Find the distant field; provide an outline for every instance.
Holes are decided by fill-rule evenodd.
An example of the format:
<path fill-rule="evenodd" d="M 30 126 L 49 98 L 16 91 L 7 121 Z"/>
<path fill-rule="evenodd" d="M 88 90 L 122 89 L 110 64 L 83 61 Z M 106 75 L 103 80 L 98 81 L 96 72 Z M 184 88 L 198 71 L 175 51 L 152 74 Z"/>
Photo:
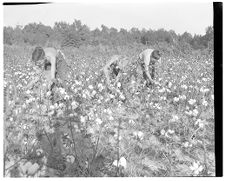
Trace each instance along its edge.
<path fill-rule="evenodd" d="M 49 101 L 49 92 L 45 91 L 45 82 L 41 82 L 34 90 L 25 90 L 25 86 L 34 78 L 35 72 L 30 61 L 32 51 L 34 47 L 4 46 L 4 160 L 4 174 L 8 177 L 87 176 L 127 176 L 131 177 L 136 176 L 215 176 L 214 127 L 214 94 L 213 71 L 213 57 L 209 55 L 204 55 L 185 57 L 174 56 L 167 54 L 163 54 L 161 63 L 157 68 L 157 79 L 161 85 L 150 89 L 143 86 L 141 75 L 135 80 L 130 71 L 131 64 L 114 90 L 109 90 L 100 71 L 104 64 L 112 55 L 117 54 L 123 55 L 133 62 L 137 59 L 139 53 L 147 47 L 143 46 L 119 47 L 111 48 L 102 46 L 96 47 L 83 47 L 79 49 L 68 48 L 62 49 L 70 66 L 74 79 L 70 81 L 70 91 L 60 87 L 55 88 L 55 102 Z"/>

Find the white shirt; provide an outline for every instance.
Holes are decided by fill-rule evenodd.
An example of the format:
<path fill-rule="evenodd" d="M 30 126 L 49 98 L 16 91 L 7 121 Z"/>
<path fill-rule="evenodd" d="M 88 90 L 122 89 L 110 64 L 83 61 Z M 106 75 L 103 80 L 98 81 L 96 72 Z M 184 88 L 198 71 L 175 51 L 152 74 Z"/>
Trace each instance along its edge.
<path fill-rule="evenodd" d="M 147 49 L 145 50 L 139 54 L 140 61 L 141 59 L 145 65 L 145 71 L 150 81 L 153 81 L 149 72 L 149 71 L 148 67 L 149 69 L 149 64 L 151 60 L 151 56 L 154 50 L 152 49 Z"/>

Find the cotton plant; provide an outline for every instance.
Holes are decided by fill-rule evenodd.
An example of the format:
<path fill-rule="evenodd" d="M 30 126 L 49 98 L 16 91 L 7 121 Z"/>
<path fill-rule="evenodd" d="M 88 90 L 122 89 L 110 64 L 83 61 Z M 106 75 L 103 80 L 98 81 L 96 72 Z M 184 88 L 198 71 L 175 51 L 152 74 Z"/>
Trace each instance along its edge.
<path fill-rule="evenodd" d="M 204 168 L 200 163 L 198 160 L 197 162 L 193 162 L 193 163 L 190 167 L 191 170 L 195 176 L 199 175 L 204 169 Z"/>
<path fill-rule="evenodd" d="M 74 96 L 69 95 L 66 89 L 54 87 L 54 94 L 59 96 L 57 103 L 45 102 L 38 99 L 32 100 L 32 97 L 36 98 L 38 94 L 31 90 L 22 92 L 29 97 L 21 104 L 21 110 L 16 108 L 17 115 L 14 115 L 12 122 L 16 120 L 18 115 L 22 115 L 23 111 L 29 109 L 29 114 L 37 114 L 40 110 L 46 118 L 39 119 L 39 130 L 45 130 L 47 135 L 52 135 L 56 131 L 53 126 L 56 117 L 60 117 L 65 123 L 62 134 L 64 135 L 68 132 L 68 139 L 72 140 L 70 132 L 67 128 L 68 121 L 65 121 L 64 116 L 77 119 L 79 125 L 72 122 L 71 126 L 75 137 L 81 134 L 87 134 L 87 140 L 91 139 L 92 143 L 98 147 L 96 152 L 103 152 L 110 147 L 113 151 L 108 153 L 107 160 L 111 160 L 109 164 L 104 163 L 104 171 L 108 169 L 108 164 L 114 167 L 125 168 L 132 174 L 147 174 L 136 169 L 136 173 L 130 172 L 131 166 L 135 168 L 139 165 L 138 162 L 128 166 L 128 160 L 134 159 L 135 160 L 139 157 L 130 146 L 130 140 L 138 142 L 141 147 L 150 147 L 158 154 L 158 149 L 152 145 L 155 141 L 151 141 L 150 146 L 146 142 L 146 138 L 156 140 L 156 143 L 161 142 L 160 148 L 166 151 L 165 156 L 169 159 L 173 159 L 167 150 L 178 149 L 183 149 L 188 151 L 198 149 L 198 139 L 190 139 L 186 131 L 193 131 L 194 127 L 201 131 L 205 126 L 207 121 L 203 117 L 202 113 L 207 109 L 211 108 L 214 98 L 211 88 L 209 78 L 204 73 L 201 77 L 198 73 L 195 78 L 192 77 L 195 71 L 202 72 L 204 69 L 200 67 L 196 70 L 194 66 L 195 59 L 174 58 L 170 58 L 165 66 L 165 69 L 169 67 L 172 74 L 168 75 L 166 70 L 163 70 L 163 72 L 157 80 L 163 85 L 166 80 L 169 84 L 165 86 L 158 86 L 151 90 L 142 86 L 142 91 L 137 94 L 134 90 L 134 95 L 140 103 L 136 107 L 128 95 L 132 94 L 126 89 L 126 94 L 122 93 L 121 88 L 125 89 L 124 82 L 117 82 L 114 86 L 114 91 L 108 91 L 103 78 L 95 82 L 92 75 L 92 67 L 87 67 L 87 58 L 83 54 L 81 58 L 76 54 L 77 58 L 72 59 L 82 63 L 81 67 L 82 71 L 78 71 L 76 63 L 72 66 L 77 73 L 82 75 L 81 79 L 77 78 L 72 81 L 71 89 Z M 44 176 L 48 169 L 45 165 L 43 166 L 39 163 L 27 161 L 22 164 L 25 171 L 21 171 L 21 175 L 30 177 L 35 176 Z M 174 161 L 175 167 L 171 167 L 166 174 L 181 174 L 183 170 L 174 172 L 176 167 L 190 169 L 191 175 L 200 175 L 202 172 L 202 164 L 195 162 L 189 165 L 189 162 L 182 162 L 178 163 Z M 71 155 L 71 148 L 77 144 L 76 139 L 74 143 L 63 143 L 63 150 L 67 150 L 67 154 L 64 155 L 66 165 L 72 166 L 75 162 L 75 155 Z M 122 124 L 118 136 L 118 131 L 117 127 L 119 121 L 117 117 L 119 112 L 127 116 L 127 110 L 137 111 L 140 119 L 134 119 L 131 117 L 122 120 Z M 27 76 L 19 70 L 22 80 L 18 82 L 23 86 Z M 45 148 L 36 149 L 36 155 L 41 155 L 45 154 Z M 152 172 L 157 175 L 162 173 L 157 170 L 160 168 L 164 170 L 164 166 L 161 167 L 156 164 L 156 172 L 153 168 Z M 47 90 L 42 99 L 50 99 L 52 92 Z M 167 166 L 168 162 L 155 155 L 155 161 L 159 161 Z M 172 100 L 167 101 L 167 93 L 177 93 Z M 31 162 L 30 167 L 33 169 L 24 168 L 26 162 Z M 105 147 L 106 145 L 104 141 L 111 139 L 109 147 Z M 119 138 L 119 153 L 115 154 L 117 151 L 117 142 Z M 131 136 L 125 136 L 128 132 L 136 139 L 131 139 Z M 22 139 L 22 134 L 19 139 L 21 144 L 25 144 Z M 165 144 L 162 140 L 166 141 L 169 148 L 165 149 Z M 206 77 L 207 82 L 203 83 L 202 77 Z M 23 129 L 25 124 L 21 124 L 19 130 Z M 141 95 L 147 103 L 142 103 Z M 156 130 L 160 130 L 160 136 L 156 134 Z M 27 125 L 28 132 L 32 125 Z M 115 134 L 109 134 L 109 139 L 107 134 L 112 131 Z M 116 159 L 116 156 L 127 154 Z M 81 133 L 81 126 L 85 131 Z M 15 135 L 9 134 L 11 139 Z M 135 84 L 136 80 L 132 83 L 130 80 L 130 84 Z M 102 173 L 102 169 L 98 169 L 98 171 Z M 98 135 L 100 138 L 97 145 Z M 27 146 L 29 141 L 25 140 Z M 126 96 L 127 101 L 123 102 Z M 70 112 L 65 113 L 66 109 Z M 117 111 L 114 110 L 117 105 Z M 178 138 L 175 143 L 176 136 Z M 164 69 L 164 64 L 161 68 Z M 20 67 L 21 71 L 24 68 Z M 123 148 L 126 147 L 126 152 Z M 129 158 L 131 154 L 133 157 Z M 96 76 L 99 76 L 97 72 Z M 31 106 L 37 104 L 37 106 Z"/>
<path fill-rule="evenodd" d="M 195 125 L 198 125 L 200 129 L 201 128 L 205 128 L 203 127 L 208 124 L 206 121 L 207 120 L 197 119 L 195 123 Z"/>
<path fill-rule="evenodd" d="M 21 173 L 25 176 L 31 176 L 33 175 L 39 170 L 40 166 L 36 163 L 33 164 L 29 161 L 23 164 L 21 161 L 20 165 Z"/>

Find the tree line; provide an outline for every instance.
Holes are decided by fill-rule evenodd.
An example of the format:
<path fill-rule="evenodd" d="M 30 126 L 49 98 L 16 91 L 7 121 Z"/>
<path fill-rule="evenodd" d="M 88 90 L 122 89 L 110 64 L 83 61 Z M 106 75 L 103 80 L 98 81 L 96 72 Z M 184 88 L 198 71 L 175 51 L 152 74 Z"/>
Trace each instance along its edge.
<path fill-rule="evenodd" d="M 190 52 L 192 50 L 196 50 L 213 49 L 213 27 L 211 26 L 207 27 L 205 35 L 196 35 L 192 36 L 189 32 L 185 32 L 182 34 L 176 34 L 174 30 L 167 31 L 163 29 L 154 30 L 150 29 L 148 30 L 144 29 L 140 30 L 138 28 L 134 28 L 127 30 L 122 28 L 118 30 L 112 27 L 110 28 L 104 25 L 101 25 L 101 29 L 97 28 L 91 31 L 90 28 L 79 20 L 75 19 L 72 24 L 64 22 L 55 22 L 53 27 L 45 25 L 41 23 L 29 23 L 23 27 L 18 25 L 14 28 L 9 26 L 4 28 L 4 44 L 12 45 L 16 44 L 17 45 L 25 44 L 32 45 L 45 45 L 47 41 L 54 43 L 62 47 L 68 46 L 77 47 L 77 48 L 83 45 L 91 45 L 95 46 L 100 45 L 108 45 L 113 46 L 128 45 L 136 43 L 140 44 L 149 45 L 163 44 L 167 46 L 172 46 L 178 49 L 184 53 Z"/>

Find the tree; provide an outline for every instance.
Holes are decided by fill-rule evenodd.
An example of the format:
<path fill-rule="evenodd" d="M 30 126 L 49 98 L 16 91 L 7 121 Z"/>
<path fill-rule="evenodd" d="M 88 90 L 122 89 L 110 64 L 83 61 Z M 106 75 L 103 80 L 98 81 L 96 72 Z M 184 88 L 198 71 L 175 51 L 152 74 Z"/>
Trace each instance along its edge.
<path fill-rule="evenodd" d="M 141 39 L 141 34 L 138 28 L 134 28 L 134 26 L 130 31 L 131 36 L 134 42 L 135 41 L 137 43 L 139 43 Z"/>
<path fill-rule="evenodd" d="M 183 41 L 190 44 L 193 38 L 191 34 L 187 32 L 183 33 L 180 37 L 180 41 Z"/>
<path fill-rule="evenodd" d="M 4 27 L 3 34 L 3 40 L 4 44 L 12 45 L 13 43 L 13 38 L 12 40 L 13 34 L 13 28 L 11 27 Z"/>

